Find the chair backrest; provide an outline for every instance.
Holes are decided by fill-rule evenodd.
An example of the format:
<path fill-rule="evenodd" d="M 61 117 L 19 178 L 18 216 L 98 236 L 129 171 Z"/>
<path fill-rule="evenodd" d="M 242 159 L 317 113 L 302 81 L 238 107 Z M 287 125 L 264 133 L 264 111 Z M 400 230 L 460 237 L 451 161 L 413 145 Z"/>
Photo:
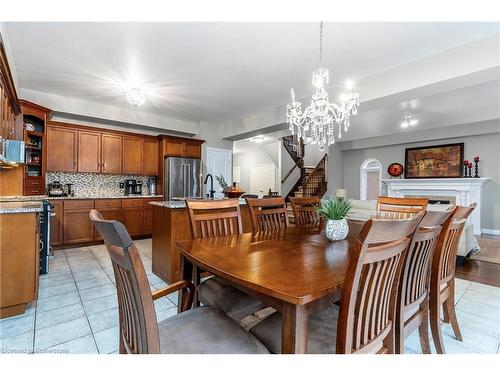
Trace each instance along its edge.
<path fill-rule="evenodd" d="M 111 259 L 117 288 L 119 314 L 120 346 L 120 353 L 140 354 L 153 353 L 160 353 L 160 346 L 157 320 L 152 297 L 147 277 L 138 251 L 124 225 L 116 220 L 104 220 L 101 214 L 95 210 L 90 210 L 90 219 L 103 239 Z"/>
<path fill-rule="evenodd" d="M 394 319 L 399 278 L 405 252 L 411 244 L 412 236 L 425 213 L 420 213 L 411 218 L 395 220 L 379 219 L 368 220 L 363 227 L 353 248 L 347 269 L 338 323 L 336 349 L 337 353 L 394 353 Z"/>
<path fill-rule="evenodd" d="M 397 198 L 391 197 L 379 196 L 377 200 L 377 214 L 378 218 L 386 218 L 397 219 L 408 218 L 420 212 L 425 211 L 428 203 L 428 198 Z"/>
<path fill-rule="evenodd" d="M 243 198 L 258 198 L 258 195 L 256 194 L 244 194 L 240 197 Z"/>
<path fill-rule="evenodd" d="M 400 285 L 398 289 L 399 313 L 403 314 L 403 320 L 406 321 L 418 308 L 421 302 L 428 296 L 431 266 L 431 262 L 442 227 L 448 218 L 454 213 L 452 209 L 447 211 L 427 211 L 418 228 L 413 237 L 412 242 L 406 254 L 401 274 Z"/>
<path fill-rule="evenodd" d="M 298 226 L 308 226 L 321 225 L 322 221 L 320 216 L 317 211 L 320 205 L 321 201 L 319 197 L 289 197 L 295 220 L 295 224 Z"/>
<path fill-rule="evenodd" d="M 252 229 L 253 232 L 275 230 L 288 227 L 289 225 L 286 203 L 284 197 L 274 197 L 270 198 L 260 199 L 245 198 L 250 212 Z"/>
<path fill-rule="evenodd" d="M 239 203 L 238 199 L 227 199 L 222 200 L 211 200 L 207 201 L 193 200 L 186 200 L 190 218 L 193 238 L 205 238 L 225 236 L 229 235 L 242 233 L 242 226 Z"/>
<path fill-rule="evenodd" d="M 444 225 L 438 240 L 432 263 L 431 282 L 433 286 L 442 284 L 453 278 L 455 274 L 456 256 L 461 235 L 466 223 L 467 219 L 476 207 L 476 202 L 467 207 L 457 207 Z"/>

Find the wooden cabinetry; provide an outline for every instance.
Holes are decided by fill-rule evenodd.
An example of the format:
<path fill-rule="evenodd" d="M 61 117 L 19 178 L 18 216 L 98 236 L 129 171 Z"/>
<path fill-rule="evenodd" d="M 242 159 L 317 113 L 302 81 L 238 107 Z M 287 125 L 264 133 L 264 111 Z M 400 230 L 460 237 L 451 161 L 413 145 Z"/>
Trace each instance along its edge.
<path fill-rule="evenodd" d="M 128 174 L 141 174 L 143 170 L 142 166 L 143 160 L 142 140 L 138 137 L 123 137 L 123 146 L 124 150 L 123 155 L 123 173 Z"/>
<path fill-rule="evenodd" d="M 144 207 L 142 199 L 128 199 L 122 201 L 122 211 L 123 223 L 131 236 L 134 236 L 143 234 L 144 226 Z"/>
<path fill-rule="evenodd" d="M 89 212 L 94 206 L 94 200 L 64 200 L 63 229 L 63 240 L 65 244 L 85 242 L 91 242 L 94 238 L 94 229 L 89 218 Z"/>
<path fill-rule="evenodd" d="M 102 154 L 101 167 L 101 172 L 106 173 L 122 173 L 123 146 L 123 136 L 118 135 L 103 133 L 101 143 Z"/>
<path fill-rule="evenodd" d="M 19 117 L 21 110 L 17 95 L 4 48 L 0 37 L 0 137 L 7 139 L 22 139 L 22 131 L 19 135 L 19 127 L 22 129 L 22 120 L 20 124 Z"/>
<path fill-rule="evenodd" d="M 144 139 L 142 148 L 143 152 L 142 159 L 142 165 L 143 167 L 142 174 L 154 176 L 158 175 L 158 143 L 156 139 L 152 140 Z"/>
<path fill-rule="evenodd" d="M 78 131 L 74 129 L 69 129 L 61 127 L 55 127 L 49 126 L 47 129 L 47 171 L 56 171 L 77 172 L 78 170 L 77 160 L 78 140 Z"/>
<path fill-rule="evenodd" d="M 101 200 L 95 200 L 95 209 L 99 211 L 102 215 L 104 219 L 109 220 L 116 220 L 122 222 L 122 216 L 121 199 L 103 199 Z M 98 231 L 94 229 L 94 240 L 100 240 L 102 239 Z"/>
<path fill-rule="evenodd" d="M 37 299 L 38 291 L 38 282 L 40 262 L 39 261 L 39 216 L 35 213 L 17 213 L 0 215 L 0 318 L 4 318 L 25 313 L 26 304 Z"/>
<path fill-rule="evenodd" d="M 78 172 L 101 172 L 101 134 L 96 132 L 82 131 L 78 131 Z"/>
<path fill-rule="evenodd" d="M 47 170 L 54 171 L 104 173 L 119 173 L 139 175 L 158 175 L 158 142 L 156 137 L 133 135 L 128 133 L 113 131 L 104 131 L 84 126 L 51 121 L 48 125 L 48 165 Z"/>
<path fill-rule="evenodd" d="M 55 216 L 51 216 L 50 223 L 50 241 L 52 245 L 61 245 L 63 242 L 63 228 L 64 220 L 63 216 L 64 210 L 63 205 L 63 201 L 57 201 L 53 200 L 49 202 L 54 206 L 52 212 Z"/>
<path fill-rule="evenodd" d="M 201 158 L 201 146 L 204 141 L 200 140 L 177 137 L 160 135 L 159 138 L 161 145 L 162 149 L 161 149 L 163 157 L 180 157 L 197 158 Z"/>

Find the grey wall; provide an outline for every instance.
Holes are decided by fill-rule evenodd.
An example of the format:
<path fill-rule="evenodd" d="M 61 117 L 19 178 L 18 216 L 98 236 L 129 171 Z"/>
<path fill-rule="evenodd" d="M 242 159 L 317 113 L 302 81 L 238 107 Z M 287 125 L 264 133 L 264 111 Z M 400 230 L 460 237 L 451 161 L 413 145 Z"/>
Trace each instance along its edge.
<path fill-rule="evenodd" d="M 343 151 L 343 184 L 348 193 L 348 197 L 359 200 L 360 169 L 361 163 L 368 158 L 376 158 L 382 163 L 382 178 L 389 178 L 386 167 L 395 161 L 404 165 L 405 148 L 431 145 L 464 142 L 464 157 L 469 160 L 478 155 L 482 158 L 479 167 L 479 174 L 483 177 L 490 177 L 491 179 L 484 187 L 483 201 L 488 202 L 484 206 L 482 213 L 482 225 L 484 229 L 500 230 L 500 123 L 496 133 L 472 136 L 448 138 L 430 141 L 400 144 L 396 145 Z M 334 179 L 330 173 L 330 179 Z"/>

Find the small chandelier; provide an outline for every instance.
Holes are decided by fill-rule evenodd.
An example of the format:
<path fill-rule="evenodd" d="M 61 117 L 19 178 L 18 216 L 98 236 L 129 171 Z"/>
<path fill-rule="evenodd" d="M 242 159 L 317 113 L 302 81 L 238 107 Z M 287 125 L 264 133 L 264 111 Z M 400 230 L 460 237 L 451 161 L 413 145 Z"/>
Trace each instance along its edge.
<path fill-rule="evenodd" d="M 126 98 L 129 103 L 136 108 L 141 106 L 145 104 L 145 96 L 142 90 L 138 87 L 132 87 L 127 93 Z"/>
<path fill-rule="evenodd" d="M 353 85 L 352 81 L 347 81 L 346 85 L 349 92 L 340 94 L 340 101 L 338 104 L 329 102 L 329 98 L 325 87 L 329 82 L 329 70 L 322 67 L 323 43 L 323 21 L 320 24 L 320 55 L 319 64 L 320 68 L 314 71 L 312 77 L 312 83 L 316 90 L 312 96 L 311 105 L 303 111 L 301 103 L 295 100 L 295 93 L 293 87 L 291 90 L 291 98 L 292 102 L 287 105 L 287 123 L 296 143 L 299 143 L 300 139 L 305 143 L 318 144 L 322 152 L 327 146 L 335 143 L 335 127 L 338 127 L 337 132 L 339 140 L 342 134 L 342 127 L 346 133 L 350 124 L 349 120 L 351 115 L 356 115 L 359 104 L 359 94 L 353 91 Z"/>

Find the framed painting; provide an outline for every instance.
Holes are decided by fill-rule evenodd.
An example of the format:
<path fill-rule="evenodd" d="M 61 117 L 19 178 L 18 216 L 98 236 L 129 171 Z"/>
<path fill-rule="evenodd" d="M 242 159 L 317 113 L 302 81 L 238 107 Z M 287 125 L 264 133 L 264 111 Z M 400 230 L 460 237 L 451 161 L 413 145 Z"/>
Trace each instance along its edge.
<path fill-rule="evenodd" d="M 463 169 L 464 143 L 451 144 L 432 146 L 405 149 L 405 159 L 404 178 L 458 178 L 463 177 Z"/>

